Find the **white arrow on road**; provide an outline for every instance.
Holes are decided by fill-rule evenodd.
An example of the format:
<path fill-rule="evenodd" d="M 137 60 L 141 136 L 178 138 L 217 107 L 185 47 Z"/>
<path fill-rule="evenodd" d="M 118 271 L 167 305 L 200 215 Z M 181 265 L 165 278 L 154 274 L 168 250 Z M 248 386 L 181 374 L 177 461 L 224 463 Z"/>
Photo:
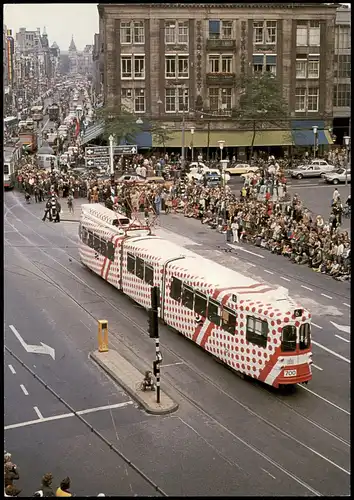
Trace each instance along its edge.
<path fill-rule="evenodd" d="M 47 354 L 51 356 L 54 361 L 55 359 L 55 350 L 51 347 L 41 342 L 41 345 L 38 346 L 32 345 L 27 344 L 13 325 L 9 325 L 9 327 L 12 331 L 21 344 L 28 353 L 43 354 Z"/>
<path fill-rule="evenodd" d="M 349 334 L 350 332 L 350 326 L 336 324 L 335 322 L 330 321 L 331 324 L 340 331 L 344 332 Z"/>

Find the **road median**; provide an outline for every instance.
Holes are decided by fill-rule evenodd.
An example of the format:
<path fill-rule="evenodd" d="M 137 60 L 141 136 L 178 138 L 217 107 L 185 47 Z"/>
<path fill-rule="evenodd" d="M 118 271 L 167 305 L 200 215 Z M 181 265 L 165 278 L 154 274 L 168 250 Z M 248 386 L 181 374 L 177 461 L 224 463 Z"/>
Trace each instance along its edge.
<path fill-rule="evenodd" d="M 117 352 L 111 349 L 107 352 L 100 352 L 97 350 L 90 353 L 90 357 L 140 405 L 144 408 L 147 413 L 159 415 L 168 414 L 174 412 L 178 409 L 178 404 L 167 395 L 165 391 L 161 390 L 161 403 L 156 403 L 156 391 L 145 391 L 141 390 L 141 385 L 145 375 Z"/>

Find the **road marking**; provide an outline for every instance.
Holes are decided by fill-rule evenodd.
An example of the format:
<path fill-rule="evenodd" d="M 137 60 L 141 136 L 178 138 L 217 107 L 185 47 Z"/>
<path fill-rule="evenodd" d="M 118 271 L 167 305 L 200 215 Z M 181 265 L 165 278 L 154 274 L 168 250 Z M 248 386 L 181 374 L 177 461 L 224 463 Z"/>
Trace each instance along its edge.
<path fill-rule="evenodd" d="M 170 366 L 181 365 L 185 363 L 183 362 L 175 362 L 177 363 L 173 363 L 164 365 L 159 365 L 163 368 L 170 367 Z"/>
<path fill-rule="evenodd" d="M 10 363 L 8 366 L 10 370 L 12 373 L 12 374 L 16 374 L 16 372 L 12 365 Z"/>
<path fill-rule="evenodd" d="M 335 337 L 336 337 L 346 342 L 346 343 L 350 343 L 350 340 L 348 340 L 336 334 Z"/>
<path fill-rule="evenodd" d="M 312 366 L 320 371 L 322 371 L 324 370 L 320 367 L 312 363 Z"/>
<path fill-rule="evenodd" d="M 28 392 L 27 390 L 23 384 L 20 384 L 20 386 L 23 392 L 26 396 L 30 394 Z"/>
<path fill-rule="evenodd" d="M 252 267 L 256 267 L 256 265 L 252 263 L 248 262 L 247 264 Z"/>
<path fill-rule="evenodd" d="M 350 364 L 352 362 L 347 358 L 345 358 L 345 357 L 326 347 L 319 343 L 312 340 L 312 344 L 316 345 L 317 346 L 330 353 L 336 357 L 337 357 L 342 360 Z"/>
<path fill-rule="evenodd" d="M 266 470 L 263 468 L 260 469 L 262 470 L 274 479 L 276 479 L 276 477 L 274 476 Z"/>
<path fill-rule="evenodd" d="M 215 254 L 216 253 L 221 255 L 223 253 L 221 251 L 215 250 Z"/>
<path fill-rule="evenodd" d="M 350 334 L 350 326 L 345 325 L 341 325 L 337 324 L 334 322 L 330 321 L 330 322 L 334 327 L 340 331 Z"/>
<path fill-rule="evenodd" d="M 322 329 L 324 328 L 320 326 L 313 322 L 311 324 L 317 328 Z"/>
<path fill-rule="evenodd" d="M 265 257 L 263 256 L 248 250 L 240 246 L 235 245 L 233 244 L 227 243 L 227 245 L 235 249 L 240 250 L 255 256 L 264 259 Z"/>
<path fill-rule="evenodd" d="M 343 303 L 343 305 L 350 308 L 350 305 L 346 303 Z"/>
<path fill-rule="evenodd" d="M 33 408 L 37 415 L 40 420 L 43 420 L 44 418 L 37 406 L 34 406 Z"/>
<path fill-rule="evenodd" d="M 310 291 L 313 291 L 313 289 L 309 287 L 302 285 L 301 286 L 301 287 Z"/>
<path fill-rule="evenodd" d="M 290 279 L 280 276 L 280 280 L 281 279 L 285 281 L 290 282 Z"/>
<path fill-rule="evenodd" d="M 264 272 L 268 273 L 269 274 L 273 275 L 274 273 L 265 269 L 264 268 Z"/>
<path fill-rule="evenodd" d="M 75 413 L 65 413 L 67 414 L 62 414 L 50 417 L 47 417 L 30 421 L 22 422 L 16 424 L 12 424 L 4 427 L 4 430 L 7 430 L 24 427 L 40 423 L 46 422 L 63 419 L 75 416 Z M 124 407 L 133 404 L 133 401 L 128 401 L 126 402 L 110 405 L 78 411 L 76 414 L 81 415 L 101 411 L 114 409 Z"/>
<path fill-rule="evenodd" d="M 346 414 L 350 415 L 350 412 L 346 410 L 332 402 L 323 397 L 311 390 L 306 387 L 307 386 L 302 385 L 298 385 L 298 387 L 300 387 L 326 402 L 332 406 L 345 413 Z"/>
<path fill-rule="evenodd" d="M 330 296 L 325 294 L 321 293 L 321 295 L 327 298 L 332 300 L 334 298 Z"/>

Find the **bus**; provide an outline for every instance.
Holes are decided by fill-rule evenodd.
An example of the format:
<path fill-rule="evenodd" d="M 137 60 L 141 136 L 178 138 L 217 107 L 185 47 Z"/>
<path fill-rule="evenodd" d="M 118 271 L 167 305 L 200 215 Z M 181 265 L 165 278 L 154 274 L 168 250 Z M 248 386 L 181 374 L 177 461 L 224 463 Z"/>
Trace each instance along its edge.
<path fill-rule="evenodd" d="M 43 106 L 33 106 L 31 109 L 32 120 L 37 121 L 37 122 L 43 120 Z"/>
<path fill-rule="evenodd" d="M 4 117 L 4 122 L 5 130 L 10 131 L 10 130 L 14 130 L 18 125 L 19 120 L 18 119 L 18 118 L 14 116 Z"/>
<path fill-rule="evenodd" d="M 49 119 L 51 122 L 55 122 L 58 121 L 59 117 L 59 106 L 55 103 L 51 104 L 53 105 L 48 106 L 48 111 Z"/>

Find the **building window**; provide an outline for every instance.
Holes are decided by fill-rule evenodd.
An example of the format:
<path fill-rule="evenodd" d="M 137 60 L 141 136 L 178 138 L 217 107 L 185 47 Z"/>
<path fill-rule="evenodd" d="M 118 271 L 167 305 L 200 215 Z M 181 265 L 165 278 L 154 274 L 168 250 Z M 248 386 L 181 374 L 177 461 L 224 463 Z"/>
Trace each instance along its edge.
<path fill-rule="evenodd" d="M 338 62 L 338 66 L 337 77 L 340 78 L 350 78 L 351 76 L 351 56 L 349 55 L 339 55 Z"/>
<path fill-rule="evenodd" d="M 341 50 L 350 49 L 351 47 L 351 30 L 350 26 L 344 25 L 340 25 L 336 28 L 335 47 L 335 48 Z"/>
<path fill-rule="evenodd" d="M 221 28 L 221 38 L 224 39 L 232 39 L 232 34 L 233 22 L 231 21 L 222 21 Z"/>
<path fill-rule="evenodd" d="M 121 44 L 145 44 L 144 21 L 139 21 L 137 22 L 121 22 L 120 30 Z"/>
<path fill-rule="evenodd" d="M 212 111 L 227 110 L 232 110 L 232 88 L 225 88 L 209 87 L 209 106 Z"/>
<path fill-rule="evenodd" d="M 275 45 L 277 37 L 276 38 L 277 32 L 277 21 L 255 21 L 253 24 L 253 38 L 254 44 L 258 44 Z"/>
<path fill-rule="evenodd" d="M 270 72 L 271 74 L 276 75 L 276 55 L 270 55 L 256 54 L 254 55 L 253 56 L 253 72 L 256 73 Z"/>
<path fill-rule="evenodd" d="M 134 96 L 134 112 L 137 113 L 144 113 L 145 111 L 145 89 L 135 89 Z"/>
<path fill-rule="evenodd" d="M 124 99 L 128 99 L 132 98 L 132 89 L 130 88 L 122 88 L 121 91 L 121 97 Z"/>
<path fill-rule="evenodd" d="M 317 87 L 309 87 L 308 89 L 307 110 L 307 111 L 312 112 L 318 112 L 319 104 L 319 88 Z"/>
<path fill-rule="evenodd" d="M 167 88 L 165 96 L 165 109 L 166 113 L 173 113 L 185 111 L 188 111 L 189 107 L 189 94 L 188 89 L 181 87 L 175 87 L 171 88 Z"/>
<path fill-rule="evenodd" d="M 175 21 L 166 21 L 165 26 L 165 44 L 188 44 L 189 34 L 189 21 Z"/>
<path fill-rule="evenodd" d="M 304 88 L 297 88 L 295 92 L 295 111 L 298 112 L 305 112 L 306 110 L 306 89 Z"/>
<path fill-rule="evenodd" d="M 320 26 L 319 21 L 297 21 L 296 38 L 296 42 L 297 46 L 316 46 L 316 47 L 320 45 Z"/>
<path fill-rule="evenodd" d="M 165 57 L 165 76 L 168 80 L 168 78 L 189 78 L 189 55 L 170 55 Z"/>
<path fill-rule="evenodd" d="M 211 87 L 208 89 L 209 95 L 209 104 L 210 110 L 215 111 L 217 111 L 219 108 L 219 101 L 220 89 L 218 88 Z"/>
<path fill-rule="evenodd" d="M 209 55 L 209 73 L 232 73 L 233 71 L 233 56 L 229 55 Z"/>
<path fill-rule="evenodd" d="M 126 56 L 122 56 L 121 61 L 121 79 L 145 79 L 145 55 L 128 55 Z"/>
<path fill-rule="evenodd" d="M 303 78 L 305 79 L 307 75 L 307 61 L 305 60 L 296 60 L 296 78 L 299 79 Z"/>
<path fill-rule="evenodd" d="M 334 87 L 333 105 L 336 107 L 350 107 L 351 103 L 351 88 L 350 84 L 340 84 Z"/>
<path fill-rule="evenodd" d="M 208 38 L 211 39 L 232 39 L 233 23 L 232 21 L 213 20 L 209 20 L 209 29 Z"/>
<path fill-rule="evenodd" d="M 319 60 L 309 60 L 307 70 L 308 68 L 308 78 L 314 79 L 318 79 L 319 77 Z"/>

